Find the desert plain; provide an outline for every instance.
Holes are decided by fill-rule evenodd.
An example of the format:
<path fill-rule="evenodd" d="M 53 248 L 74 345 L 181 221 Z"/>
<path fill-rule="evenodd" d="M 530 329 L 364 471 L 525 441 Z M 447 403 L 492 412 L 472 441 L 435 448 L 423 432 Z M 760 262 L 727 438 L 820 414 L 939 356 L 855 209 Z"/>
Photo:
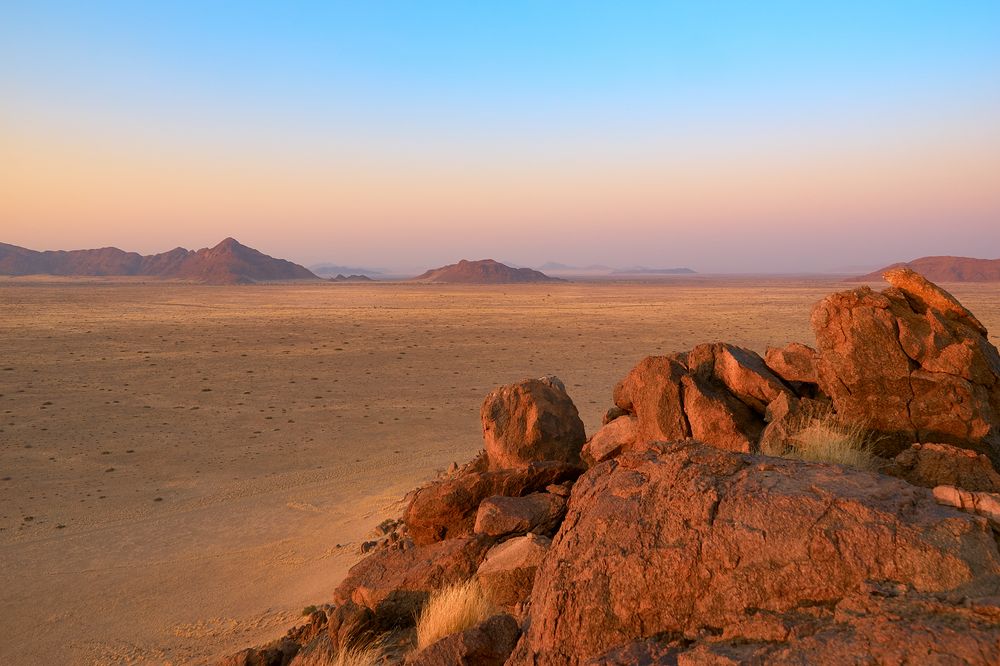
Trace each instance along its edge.
<path fill-rule="evenodd" d="M 400 515 L 404 493 L 454 462 L 465 462 L 481 447 L 479 404 L 492 386 L 550 373 L 563 379 L 590 433 L 599 426 L 615 383 L 644 355 L 687 349 L 701 342 L 724 340 L 759 351 L 795 340 L 813 344 L 809 316 L 812 305 L 828 292 L 855 287 L 836 278 L 696 277 L 653 281 L 491 286 L 321 284 L 212 287 L 160 282 L 51 281 L 37 278 L 0 281 L 0 664 L 208 663 L 228 652 L 282 635 L 308 604 L 323 603 L 359 555 L 361 545 L 378 522 Z M 990 341 L 1000 345 L 1000 289 L 994 284 L 944 284 L 991 330 Z"/>

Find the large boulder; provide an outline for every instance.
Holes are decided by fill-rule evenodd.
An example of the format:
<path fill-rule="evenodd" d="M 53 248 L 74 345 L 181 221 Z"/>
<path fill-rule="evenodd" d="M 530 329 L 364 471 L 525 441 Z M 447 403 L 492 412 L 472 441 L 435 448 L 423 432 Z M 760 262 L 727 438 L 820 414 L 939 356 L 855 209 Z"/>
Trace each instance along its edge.
<path fill-rule="evenodd" d="M 813 311 L 812 322 L 819 349 L 817 368 L 820 389 L 831 398 L 837 413 L 843 418 L 864 423 L 878 433 L 878 453 L 892 457 L 913 442 L 944 442 L 988 454 L 995 466 L 1000 459 L 1000 354 L 988 341 L 985 327 L 952 296 L 909 269 L 895 269 L 884 274 L 892 287 L 878 294 L 866 287 L 831 295 L 820 302 Z"/>
<path fill-rule="evenodd" d="M 446 539 L 472 534 L 479 505 L 487 497 L 498 496 L 516 497 L 545 489 L 549 485 L 575 479 L 583 471 L 581 467 L 570 463 L 549 461 L 551 462 L 532 462 L 518 469 L 486 470 L 473 466 L 450 478 L 437 481 L 414 492 L 403 516 L 410 536 L 416 544 L 427 544 Z"/>
<path fill-rule="evenodd" d="M 481 409 L 481 414 L 486 454 L 492 469 L 522 468 L 533 462 L 550 460 L 574 463 L 580 462 L 580 450 L 586 439 L 583 423 L 574 404 L 567 394 L 564 385 L 558 378 L 549 376 L 539 379 L 530 379 L 498 388 L 487 395 Z"/>
<path fill-rule="evenodd" d="M 884 471 L 916 485 L 932 488 L 941 485 L 951 485 L 971 491 L 980 491 L 1000 493 L 1000 475 L 996 472 L 987 456 L 965 449 L 941 443 L 914 444 L 896 456 L 891 464 Z"/>
<path fill-rule="evenodd" d="M 575 665 L 624 643 L 660 634 L 695 639 L 745 625 L 760 614 L 784 614 L 799 609 L 835 606 L 865 584 L 902 585 L 920 593 L 940 593 L 977 598 L 1000 593 L 1000 553 L 986 520 L 937 504 L 929 491 L 889 477 L 827 465 L 725 452 L 690 440 L 654 446 L 642 453 L 628 454 L 593 467 L 575 483 L 566 519 L 536 575 L 526 630 L 508 664 Z M 737 632 L 731 638 L 754 638 Z"/>
<path fill-rule="evenodd" d="M 531 594 L 535 573 L 551 545 L 551 540 L 547 537 L 534 534 L 529 534 L 509 539 L 493 547 L 487 554 L 476 574 L 476 578 L 492 603 L 516 614 L 520 605 L 527 601 Z"/>
<path fill-rule="evenodd" d="M 497 537 L 501 537 L 516 534 L 534 533 L 547 535 L 554 534 L 566 513 L 566 500 L 557 495 L 546 492 L 538 492 L 519 497 L 494 496 L 486 499 L 479 506 L 474 527 L 474 533 Z"/>
<path fill-rule="evenodd" d="M 691 434 L 682 406 L 680 380 L 688 372 L 680 357 L 676 356 L 650 356 L 643 359 L 615 387 L 613 397 L 615 405 L 623 411 L 636 417 L 635 440 L 641 443 L 645 442 L 683 438 Z"/>
<path fill-rule="evenodd" d="M 406 659 L 406 666 L 502 666 L 516 643 L 520 630 L 517 622 L 509 614 L 497 614 L 466 630 L 449 635 L 433 643 L 414 655 Z"/>
<path fill-rule="evenodd" d="M 379 625 L 387 627 L 412 624 L 417 612 L 432 591 L 468 580 L 475 573 L 494 541 L 487 537 L 477 536 L 451 539 L 427 545 L 385 549 L 370 555 L 351 568 L 346 579 L 335 589 L 334 598 L 336 605 L 352 603 L 372 610 Z"/>

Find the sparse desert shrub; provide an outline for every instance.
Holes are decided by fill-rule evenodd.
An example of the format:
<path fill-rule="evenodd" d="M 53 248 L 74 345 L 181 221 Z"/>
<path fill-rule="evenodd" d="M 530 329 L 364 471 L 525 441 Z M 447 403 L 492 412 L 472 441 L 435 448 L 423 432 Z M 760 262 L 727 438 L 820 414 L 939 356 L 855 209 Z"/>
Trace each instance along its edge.
<path fill-rule="evenodd" d="M 472 627 L 490 617 L 495 611 L 477 581 L 472 580 L 433 592 L 417 618 L 416 628 L 418 649 L 422 649 L 444 637 Z"/>
<path fill-rule="evenodd" d="M 814 462 L 821 462 L 838 464 L 864 470 L 872 470 L 877 468 L 877 460 L 872 451 L 872 440 L 871 435 L 863 423 L 845 421 L 828 408 L 815 411 L 806 410 L 793 419 L 789 426 L 790 435 L 779 451 L 774 446 L 764 448 L 762 454 Z"/>
<path fill-rule="evenodd" d="M 302 616 L 309 616 L 318 610 L 318 607 L 315 605 L 309 605 L 304 607 L 302 611 Z"/>

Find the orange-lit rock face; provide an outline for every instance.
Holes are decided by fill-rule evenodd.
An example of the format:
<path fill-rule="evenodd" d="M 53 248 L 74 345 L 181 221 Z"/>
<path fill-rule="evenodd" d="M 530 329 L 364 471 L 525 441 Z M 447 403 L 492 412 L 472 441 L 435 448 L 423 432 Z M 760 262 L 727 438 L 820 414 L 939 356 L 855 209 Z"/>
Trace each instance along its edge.
<path fill-rule="evenodd" d="M 566 520 L 536 576 L 527 631 L 508 664 L 577 665 L 620 644 L 656 634 L 695 637 L 718 631 L 735 639 L 786 641 L 793 625 L 804 623 L 803 608 L 819 614 L 846 602 L 866 584 L 902 585 L 919 593 L 956 592 L 971 596 L 995 594 L 1000 578 L 1000 554 L 986 521 L 937 504 L 929 491 L 892 478 L 840 467 L 734 454 L 689 441 L 655 446 L 643 453 L 625 455 L 592 468 L 576 482 Z M 976 639 L 980 647 L 996 654 L 997 626 Z"/>
<path fill-rule="evenodd" d="M 882 454 L 895 454 L 913 442 L 947 442 L 986 453 L 996 464 L 1000 456 L 1000 356 L 987 339 L 984 326 L 951 295 L 909 270 L 896 270 L 885 275 L 894 286 L 879 294 L 866 287 L 830 295 L 816 306 L 811 317 L 819 348 L 818 372 L 820 388 L 832 398 L 837 413 L 848 419 L 865 422 L 882 435 L 880 444 Z"/>
<path fill-rule="evenodd" d="M 521 468 L 532 462 L 549 460 L 576 463 L 580 461 L 580 451 L 586 439 L 584 426 L 572 401 L 567 394 L 561 381 L 553 376 L 540 379 L 531 379 L 500 387 L 489 394 L 482 405 L 481 416 L 486 454 L 492 469 Z"/>

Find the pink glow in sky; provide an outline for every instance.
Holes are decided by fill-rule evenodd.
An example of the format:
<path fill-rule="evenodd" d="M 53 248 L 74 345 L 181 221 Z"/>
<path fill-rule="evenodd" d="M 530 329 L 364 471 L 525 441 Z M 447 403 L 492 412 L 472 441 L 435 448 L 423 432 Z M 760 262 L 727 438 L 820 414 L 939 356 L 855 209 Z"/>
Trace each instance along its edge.
<path fill-rule="evenodd" d="M 0 241 L 45 250 L 114 245 L 145 253 L 212 245 L 227 236 L 294 261 L 413 269 L 485 256 L 529 266 L 544 263 L 686 266 L 705 272 L 790 272 L 840 270 L 936 254 L 1000 257 L 1000 23 L 988 2 L 957 15 L 948 3 L 903 16 L 856 8 L 819 20 L 805 10 L 783 11 L 780 22 L 740 15 L 741 9 L 629 11 L 583 17 L 512 4 L 496 16 L 447 14 L 452 24 L 410 15 L 404 5 L 371 16 L 359 9 L 272 16 L 276 8 L 246 8 L 243 20 L 195 5 L 152 16 L 126 4 L 97 18 L 85 7 L 53 17 L 17 9 L 0 36 Z"/>

